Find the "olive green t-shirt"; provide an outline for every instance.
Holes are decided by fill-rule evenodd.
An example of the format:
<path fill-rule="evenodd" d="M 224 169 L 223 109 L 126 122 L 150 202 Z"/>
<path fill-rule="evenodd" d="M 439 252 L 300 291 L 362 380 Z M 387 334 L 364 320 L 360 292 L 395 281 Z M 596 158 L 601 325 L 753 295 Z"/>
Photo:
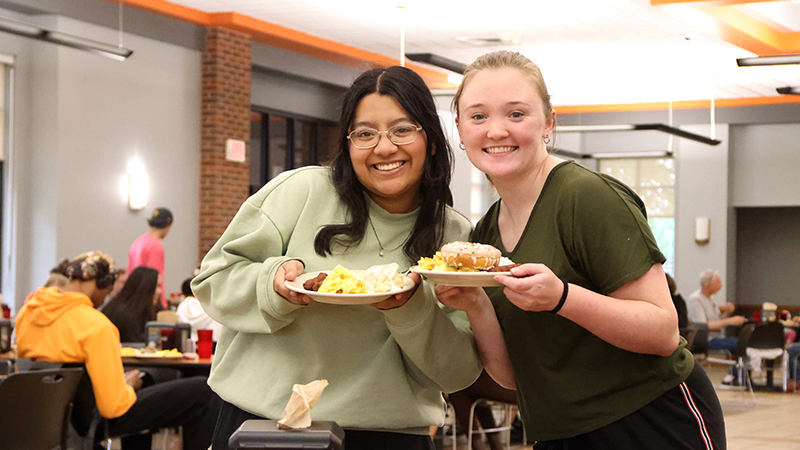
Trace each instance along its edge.
<path fill-rule="evenodd" d="M 551 313 L 523 311 L 508 301 L 499 287 L 485 288 L 494 305 L 515 371 L 519 405 L 528 437 L 537 440 L 550 440 L 570 437 L 591 431 L 611 423 L 639 409 L 686 379 L 693 368 L 694 360 L 690 352 L 684 349 L 685 341 L 668 357 L 634 353 L 611 345 L 570 320 Z M 471 240 L 491 244 L 516 263 L 544 263 L 561 279 L 599 293 L 607 294 L 642 276 L 654 265 L 665 262 L 665 258 L 659 250 L 645 217 L 644 205 L 636 193 L 619 181 L 569 161 L 559 165 L 551 171 L 516 248 L 504 249 L 497 223 L 500 202 L 495 203 L 475 228 Z"/>

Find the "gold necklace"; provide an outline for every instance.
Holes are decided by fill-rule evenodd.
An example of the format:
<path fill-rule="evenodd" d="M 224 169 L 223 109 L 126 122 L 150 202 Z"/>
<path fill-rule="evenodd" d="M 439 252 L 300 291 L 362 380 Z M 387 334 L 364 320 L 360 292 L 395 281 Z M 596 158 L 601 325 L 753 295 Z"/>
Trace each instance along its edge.
<path fill-rule="evenodd" d="M 368 219 L 369 223 L 374 235 L 375 236 L 380 248 L 379 255 L 381 257 L 383 257 L 385 252 L 384 248 L 379 238 L 375 228 L 371 220 L 371 217 L 368 216 Z"/>

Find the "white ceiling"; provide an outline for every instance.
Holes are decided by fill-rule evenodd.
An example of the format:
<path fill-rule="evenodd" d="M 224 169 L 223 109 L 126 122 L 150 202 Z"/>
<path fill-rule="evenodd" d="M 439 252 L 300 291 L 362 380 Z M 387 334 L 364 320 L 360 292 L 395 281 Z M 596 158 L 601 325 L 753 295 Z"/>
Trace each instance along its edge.
<path fill-rule="evenodd" d="M 457 2 L 431 0 L 169 0 L 174 3 L 208 12 L 234 12 L 368 51 L 400 59 L 401 33 L 404 24 L 406 53 L 433 53 L 467 64 L 483 53 L 500 48 L 520 51 L 541 66 L 555 105 L 591 105 L 776 96 L 775 87 L 800 86 L 800 65 L 749 67 L 737 67 L 735 59 L 755 55 L 720 38 L 718 30 L 707 14 L 692 4 L 651 6 L 649 0 L 513 0 L 493 1 L 461 0 Z M 758 18 L 782 33 L 800 30 L 800 1 L 780 1 L 740 5 L 736 8 Z M 461 41 L 460 37 L 507 41 L 500 44 L 482 45 Z"/>

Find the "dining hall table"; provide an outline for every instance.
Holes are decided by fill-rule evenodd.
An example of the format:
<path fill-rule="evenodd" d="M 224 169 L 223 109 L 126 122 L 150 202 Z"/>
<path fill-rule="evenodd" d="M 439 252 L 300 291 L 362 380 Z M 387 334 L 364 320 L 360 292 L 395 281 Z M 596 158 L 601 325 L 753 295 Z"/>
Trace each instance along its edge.
<path fill-rule="evenodd" d="M 148 368 L 157 368 L 174 369 L 179 371 L 183 377 L 199 375 L 209 376 L 213 358 L 194 358 L 182 356 L 180 357 L 143 357 L 136 355 L 122 355 L 122 362 L 125 370 Z"/>

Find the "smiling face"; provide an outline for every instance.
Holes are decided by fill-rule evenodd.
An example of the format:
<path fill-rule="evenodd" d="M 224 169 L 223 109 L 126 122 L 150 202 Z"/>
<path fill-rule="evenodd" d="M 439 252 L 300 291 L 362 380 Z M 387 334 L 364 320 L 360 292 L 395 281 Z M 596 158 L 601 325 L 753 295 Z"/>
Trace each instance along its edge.
<path fill-rule="evenodd" d="M 427 139 L 424 130 L 420 130 L 415 140 L 409 144 L 395 145 L 387 138 L 386 133 L 381 133 L 379 141 L 375 147 L 363 149 L 357 148 L 350 142 L 349 146 L 349 154 L 356 176 L 367 190 L 372 200 L 384 209 L 393 213 L 410 212 L 419 205 L 418 192 L 426 158 Z M 404 124 L 418 125 L 393 97 L 384 95 L 368 94 L 358 104 L 350 131 L 360 128 L 372 128 L 380 131 L 384 131 L 395 125 Z"/>
<path fill-rule="evenodd" d="M 535 168 L 547 155 L 544 139 L 552 135 L 554 123 L 554 113 L 546 116 L 542 99 L 530 81 L 519 69 L 510 68 L 477 71 L 466 83 L 461 94 L 457 121 L 459 133 L 470 161 L 480 170 L 489 175 L 493 182 L 498 183 L 505 179 L 518 180 L 535 172 Z"/>

